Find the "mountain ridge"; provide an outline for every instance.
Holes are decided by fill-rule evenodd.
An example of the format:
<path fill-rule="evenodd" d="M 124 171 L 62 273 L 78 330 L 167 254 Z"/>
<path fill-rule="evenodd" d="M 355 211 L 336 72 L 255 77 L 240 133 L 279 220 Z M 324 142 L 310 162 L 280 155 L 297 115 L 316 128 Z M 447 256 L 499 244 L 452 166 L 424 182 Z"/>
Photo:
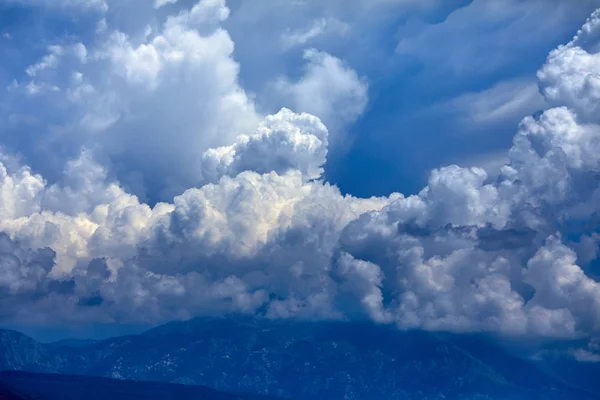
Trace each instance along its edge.
<path fill-rule="evenodd" d="M 329 399 L 489 399 L 498 400 L 533 399 L 542 392 L 547 399 L 600 399 L 598 395 L 577 388 L 543 371 L 534 363 L 512 356 L 500 348 L 473 335 L 438 334 L 420 331 L 399 331 L 392 327 L 367 323 L 278 321 L 231 317 L 227 318 L 198 318 L 188 321 L 168 323 L 139 334 L 113 338 L 74 347 L 40 343 L 14 331 L 8 334 L 0 332 L 0 347 L 5 355 L 0 360 L 0 369 L 18 369 L 36 372 L 74 373 L 102 377 L 204 385 L 221 390 L 268 394 L 296 399 L 322 396 Z M 14 349 L 6 351 L 11 342 Z"/>

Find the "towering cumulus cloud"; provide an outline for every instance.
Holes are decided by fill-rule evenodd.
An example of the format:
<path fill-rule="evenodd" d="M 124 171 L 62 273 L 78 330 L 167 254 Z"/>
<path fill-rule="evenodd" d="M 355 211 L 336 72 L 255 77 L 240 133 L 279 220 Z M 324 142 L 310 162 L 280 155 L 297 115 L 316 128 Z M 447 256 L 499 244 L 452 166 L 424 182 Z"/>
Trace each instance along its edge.
<path fill-rule="evenodd" d="M 509 153 L 509 163 L 503 167 L 499 176 L 489 177 L 482 169 L 451 166 L 432 171 L 427 186 L 418 195 L 399 199 L 382 210 L 363 215 L 343 231 L 340 243 L 344 271 L 353 272 L 348 281 L 361 280 L 360 302 L 370 315 L 398 323 L 401 327 L 465 331 L 485 330 L 513 335 L 559 338 L 596 338 L 600 328 L 600 285 L 597 281 L 598 231 L 600 152 L 600 127 L 596 111 L 600 86 L 597 64 L 599 15 L 596 11 L 571 42 L 553 51 L 538 75 L 540 90 L 555 107 L 538 116 L 523 119 Z M 367 270 L 370 284 L 363 282 Z"/>
<path fill-rule="evenodd" d="M 197 315 L 239 312 L 275 318 L 364 318 L 408 328 L 465 332 L 482 331 L 536 339 L 587 339 L 591 352 L 600 336 L 600 285 L 597 280 L 600 233 L 600 123 L 598 111 L 600 96 L 600 12 L 595 13 L 569 43 L 554 50 L 538 74 L 540 91 L 554 108 L 522 120 L 499 176 L 490 176 L 482 169 L 450 166 L 431 171 L 427 186 L 416 195 L 363 199 L 345 195 L 322 178 L 328 143 L 328 130 L 317 117 L 284 109 L 259 122 L 246 95 L 237 86 L 228 36 L 218 25 L 228 14 L 221 1 L 203 1 L 189 11 L 168 18 L 159 35 L 137 46 L 124 34 L 114 33 L 106 39 L 107 52 L 97 56 L 119 67 L 123 85 L 142 85 L 130 104 L 144 106 L 167 85 L 184 88 L 186 83 L 166 78 L 209 74 L 202 86 L 220 100 L 219 109 L 234 112 L 240 122 L 215 121 L 211 107 L 193 129 L 205 131 L 215 139 L 223 129 L 249 126 L 245 133 L 195 155 L 167 138 L 186 133 L 153 131 L 148 143 L 160 144 L 169 155 L 157 162 L 168 166 L 173 155 L 183 151 L 183 161 L 195 160 L 194 186 L 167 203 L 146 204 L 122 186 L 107 165 L 98 162 L 98 151 L 85 150 L 68 162 L 61 176 L 50 183 L 7 153 L 0 158 L 0 317 L 1 321 L 45 323 L 111 322 L 154 323 Z M 140 114 L 111 128 L 124 134 L 135 124 L 160 129 Z M 222 56 L 202 44 L 215 39 L 226 48 Z M 126 161 L 133 162 L 146 154 L 141 152 Z M 31 69 L 40 75 L 45 66 Z M 128 145 L 119 149 L 126 158 Z M 171 68 L 177 73 L 161 75 Z"/>
<path fill-rule="evenodd" d="M 5 147 L 17 149 L 34 168 L 47 172 L 51 181 L 60 175 L 65 159 L 76 158 L 81 147 L 86 147 L 131 192 L 146 200 L 170 200 L 188 188 L 202 183 L 198 160 L 206 149 L 229 144 L 240 134 L 252 131 L 261 119 L 254 109 L 254 103 L 238 83 L 239 65 L 233 58 L 234 42 L 220 24 L 230 16 L 224 0 L 204 0 L 177 13 L 163 15 L 152 7 L 152 1 L 111 1 L 115 16 L 109 7 L 85 43 L 64 39 L 62 43 L 49 47 L 46 55 L 26 69 L 26 75 L 15 80 L 6 100 L 15 105 L 5 117 L 0 109 L 0 120 L 5 125 L 0 137 Z M 131 20 L 123 21 L 118 17 L 130 14 L 149 25 L 139 27 Z M 56 1 L 71 6 L 97 3 L 83 0 Z M 36 118 L 31 118 L 24 110 L 37 109 Z"/>

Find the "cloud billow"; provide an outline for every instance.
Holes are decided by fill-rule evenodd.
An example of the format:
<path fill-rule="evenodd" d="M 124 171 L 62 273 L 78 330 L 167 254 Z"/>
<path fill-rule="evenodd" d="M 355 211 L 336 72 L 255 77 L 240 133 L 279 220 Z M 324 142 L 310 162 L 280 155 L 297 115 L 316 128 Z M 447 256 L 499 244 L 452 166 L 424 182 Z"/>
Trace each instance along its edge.
<path fill-rule="evenodd" d="M 262 120 L 237 84 L 236 65 L 229 57 L 231 41 L 218 23 L 228 15 L 223 3 L 203 0 L 191 10 L 169 18 L 154 41 L 134 46 L 127 35 L 112 34 L 107 46 L 122 46 L 107 59 L 121 59 L 123 84 L 140 85 L 139 102 L 165 85 L 187 86 L 178 77 L 215 72 L 205 83 L 221 109 L 238 116 L 234 125 L 208 111 L 195 129 L 205 126 L 216 141 L 191 148 L 194 174 L 189 186 L 171 201 L 148 205 L 118 182 L 111 164 L 100 163 L 105 149 L 86 150 L 66 164 L 61 178 L 51 183 L 17 160 L 4 155 L 0 160 L 0 270 L 0 317 L 12 323 L 111 322 L 156 323 L 199 315 L 239 312 L 277 318 L 362 318 L 409 328 L 462 332 L 490 332 L 510 336 L 546 339 L 597 339 L 600 335 L 600 286 L 590 270 L 598 257 L 600 198 L 600 127 L 596 110 L 600 85 L 597 68 L 599 13 L 595 13 L 571 42 L 553 51 L 538 74 L 540 90 L 552 108 L 521 121 L 501 173 L 492 177 L 482 168 L 442 167 L 431 172 L 428 183 L 418 194 L 361 199 L 345 194 L 322 178 L 330 133 L 318 117 L 285 109 Z M 197 48 L 201 55 L 216 57 L 215 65 L 178 48 L 215 40 L 224 46 L 224 53 L 214 54 L 211 46 Z M 171 155 L 148 161 L 148 168 L 171 168 L 171 156 L 189 150 L 170 146 Z M 122 119 L 124 133 L 138 123 L 149 127 L 153 120 Z M 146 152 L 130 158 L 124 150 L 125 166 L 147 157 Z M 172 140 L 158 135 L 147 140 L 166 147 Z M 245 135 L 219 134 L 226 130 L 236 133 L 246 127 Z M 149 56 L 156 64 L 141 63 Z M 161 110 L 151 109 L 158 121 Z"/>

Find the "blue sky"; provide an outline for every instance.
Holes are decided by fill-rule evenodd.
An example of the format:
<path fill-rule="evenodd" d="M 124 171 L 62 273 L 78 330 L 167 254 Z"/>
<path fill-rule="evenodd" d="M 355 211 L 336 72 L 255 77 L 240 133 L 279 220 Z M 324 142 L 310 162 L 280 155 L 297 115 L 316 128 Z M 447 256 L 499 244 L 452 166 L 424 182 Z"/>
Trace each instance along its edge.
<path fill-rule="evenodd" d="M 251 2 L 216 0 L 58 0 L 54 2 L 0 0 L 0 271 L 0 324 L 54 337 L 69 333 L 86 336 L 127 332 L 171 320 L 233 312 L 277 318 L 318 319 L 367 319 L 400 327 L 459 332 L 487 332 L 540 343 L 577 340 L 586 343 L 573 357 L 599 358 L 600 286 L 597 281 L 599 192 L 598 53 L 599 0 L 522 0 L 391 0 Z"/>

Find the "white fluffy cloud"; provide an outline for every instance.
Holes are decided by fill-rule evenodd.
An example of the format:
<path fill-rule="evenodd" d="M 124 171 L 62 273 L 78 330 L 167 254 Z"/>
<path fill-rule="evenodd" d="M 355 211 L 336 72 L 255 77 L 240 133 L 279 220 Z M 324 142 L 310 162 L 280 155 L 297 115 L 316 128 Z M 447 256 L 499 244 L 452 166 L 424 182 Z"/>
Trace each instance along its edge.
<path fill-rule="evenodd" d="M 386 276 L 366 292 L 377 302 L 369 302 L 366 312 L 382 315 L 404 327 L 463 331 L 486 330 L 508 334 L 563 338 L 598 337 L 600 325 L 600 284 L 586 273 L 589 261 L 597 256 L 597 250 L 590 256 L 583 248 L 598 249 L 597 237 L 598 188 L 600 128 L 591 109 L 596 101 L 592 92 L 581 91 L 583 81 L 593 82 L 595 67 L 572 54 L 592 59 L 597 54 L 576 46 L 577 40 L 554 51 L 539 74 L 541 87 L 547 101 L 559 107 L 547 110 L 537 118 L 529 117 L 524 119 L 510 149 L 507 162 L 498 177 L 490 177 L 481 169 L 450 166 L 432 172 L 427 187 L 417 196 L 401 198 L 382 210 L 365 215 L 345 229 L 341 241 L 343 251 L 373 269 L 372 276 Z M 597 12 L 586 25 L 588 35 L 597 18 Z"/>
<path fill-rule="evenodd" d="M 160 203 L 151 208 L 108 179 L 104 168 L 93 162 L 88 153 L 69 163 L 60 184 L 47 184 L 42 177 L 8 160 L 3 168 L 1 187 L 3 209 L 0 229 L 10 235 L 22 249 L 47 247 L 53 250 L 47 274 L 32 276 L 30 297 L 38 299 L 40 310 L 29 302 L 26 308 L 31 319 L 42 318 L 49 296 L 57 302 L 55 293 L 40 297 L 34 294 L 48 277 L 73 281 L 74 291 L 63 296 L 69 318 L 80 313 L 104 320 L 123 315 L 146 322 L 191 316 L 199 312 L 238 311 L 252 312 L 269 301 L 270 296 L 286 299 L 277 303 L 269 313 L 275 315 L 313 314 L 332 315 L 333 305 L 315 301 L 310 309 L 305 303 L 310 296 L 322 297 L 321 286 L 326 274 L 322 271 L 335 247 L 340 232 L 347 223 L 365 212 L 383 207 L 389 199 L 359 199 L 341 195 L 338 189 L 319 180 L 326 154 L 327 130 L 317 118 L 308 114 L 296 114 L 284 109 L 278 114 L 268 117 L 253 135 L 240 137 L 234 146 L 204 152 L 203 168 L 211 172 L 210 183 L 177 196 L 172 204 Z M 101 279 L 90 275 L 90 269 L 97 259 L 103 259 L 109 272 Z M 234 291 L 240 298 L 233 303 L 228 302 Z M 164 306 L 179 303 L 170 313 Z M 190 296 L 190 291 L 202 291 L 202 296 Z M 88 302 L 94 303 L 93 311 L 89 311 Z"/>
<path fill-rule="evenodd" d="M 65 56 L 78 60 L 78 68 L 59 89 L 79 118 L 69 125 L 59 118 L 50 138 L 54 141 L 79 129 L 82 133 L 56 177 L 47 180 L 16 157 L 0 156 L 0 301 L 1 318 L 12 321 L 77 321 L 154 323 L 196 315 L 227 312 L 261 313 L 272 318 L 366 318 L 407 328 L 459 331 L 485 331 L 538 338 L 599 340 L 600 336 L 600 285 L 588 270 L 598 255 L 600 199 L 600 127 L 596 111 L 598 14 L 594 14 L 572 42 L 553 51 L 538 75 L 541 91 L 552 108 L 522 121 L 498 176 L 479 168 L 444 167 L 432 171 L 426 187 L 416 195 L 363 199 L 345 195 L 322 178 L 331 137 L 325 125 L 315 116 L 286 109 L 262 119 L 254 110 L 253 102 L 238 84 L 238 66 L 232 58 L 233 43 L 221 24 L 230 13 L 221 0 L 207 0 L 166 19 L 140 36 L 107 27 L 85 51 L 71 43 L 49 53 L 28 75 L 33 81 L 65 72 L 56 67 Z M 366 102 L 366 84 L 340 60 L 324 52 L 307 52 L 308 68 L 298 81 L 283 80 L 279 84 L 297 108 L 323 115 L 323 121 L 357 117 Z M 155 189 L 174 200 L 148 205 L 140 197 L 149 176 L 157 180 Z M 593 345 L 584 353 L 594 357 Z"/>
<path fill-rule="evenodd" d="M 57 179 L 69 159 L 77 157 L 82 148 L 92 151 L 96 159 L 131 192 L 146 201 L 169 201 L 184 189 L 202 184 L 201 157 L 206 149 L 230 145 L 238 135 L 253 131 L 263 117 L 255 109 L 255 96 L 246 92 L 239 83 L 240 67 L 234 57 L 234 42 L 225 27 L 231 13 L 224 0 L 205 0 L 194 2 L 155 2 L 136 1 L 122 2 L 107 0 L 104 8 L 96 14 L 97 26 L 91 26 L 78 38 L 61 38 L 47 48 L 46 54 L 31 62 L 15 80 L 6 96 L 6 102 L 16 106 L 0 111 L 0 120 L 5 127 L 0 134 L 4 146 L 11 151 L 21 153 L 26 163 L 45 174 L 51 182 Z M 306 52 L 306 70 L 299 79 L 290 79 L 283 73 L 276 84 L 264 83 L 270 88 L 259 108 L 273 113 L 284 107 L 317 115 L 330 127 L 332 142 L 364 111 L 368 99 L 366 82 L 347 64 L 328 53 L 312 50 Z M 92 6 L 90 2 L 69 0 L 61 5 Z M 22 111 L 30 108 L 40 109 L 34 117 Z M 124 18 L 135 13 L 136 18 Z"/>
<path fill-rule="evenodd" d="M 56 176 L 64 167 L 64 160 L 76 157 L 82 145 L 94 152 L 96 157 L 134 193 L 154 199 L 167 199 L 201 182 L 200 157 L 206 149 L 230 143 L 239 134 L 253 130 L 260 119 L 252 101 L 238 84 L 239 66 L 233 58 L 234 44 L 226 31 L 219 24 L 230 15 L 224 1 L 205 0 L 140 30 L 127 26 L 125 31 L 111 24 L 118 21 L 109 14 L 102 27 L 85 45 L 80 43 L 51 46 L 47 55 L 27 68 L 27 73 L 11 90 L 12 102 L 31 102 L 29 87 L 39 88 L 36 102 L 48 110 L 46 115 L 38 114 L 39 120 L 33 120 L 26 135 L 40 147 L 15 146 L 34 167 Z M 22 128 L 18 108 L 5 115 L 8 127 L 4 134 L 9 144 Z M 55 161 L 52 165 L 41 156 L 50 149 Z M 46 87 L 54 87 L 55 91 L 41 91 Z"/>
<path fill-rule="evenodd" d="M 363 113 L 368 101 L 368 84 L 352 69 L 343 63 L 343 61 L 327 53 L 309 49 L 304 52 L 304 59 L 307 63 L 304 68 L 304 73 L 298 81 L 291 81 L 287 78 L 280 78 L 273 86 L 273 99 L 280 98 L 279 102 L 298 111 L 311 113 L 321 118 L 326 125 L 336 133 L 341 133 L 342 129 L 353 122 Z"/>
<path fill-rule="evenodd" d="M 318 118 L 308 114 L 296 115 L 288 109 L 282 109 L 278 114 L 267 117 L 258 129 L 256 134 L 249 136 L 239 136 L 234 145 L 211 149 L 204 153 L 202 160 L 202 171 L 204 178 L 210 182 L 216 181 L 223 175 L 236 175 L 249 169 L 262 173 L 274 171 L 280 174 L 293 170 L 299 170 L 306 179 L 318 179 L 323 172 L 322 167 L 326 161 L 328 138 L 328 131 Z"/>
<path fill-rule="evenodd" d="M 378 286 L 385 293 L 396 294 L 394 299 L 378 305 L 378 314 L 391 316 L 401 326 L 408 328 L 499 331 L 508 334 L 574 338 L 598 335 L 598 309 L 600 284 L 585 275 L 585 264 L 577 265 L 576 244 L 560 234 L 569 232 L 568 225 L 591 219 L 598 211 L 597 201 L 599 192 L 595 177 L 599 171 L 596 144 L 600 135 L 600 126 L 582 124 L 568 108 L 549 109 L 537 119 L 529 117 L 524 120 L 509 153 L 509 163 L 503 167 L 500 176 L 490 179 L 482 169 L 447 167 L 432 172 L 428 186 L 417 196 L 399 199 L 381 211 L 369 214 L 350 224 L 341 237 L 342 249 L 356 258 L 376 265 L 387 279 Z M 579 234 L 598 245 L 594 232 L 598 227 L 590 224 Z"/>
<path fill-rule="evenodd" d="M 0 134 L 5 146 L 21 153 L 27 163 L 44 172 L 52 182 L 60 175 L 66 161 L 77 156 L 83 146 L 94 153 L 94 157 L 129 190 L 144 200 L 168 200 L 188 188 L 203 183 L 199 160 L 206 149 L 229 145 L 240 134 L 253 131 L 263 117 L 255 111 L 254 97 L 246 92 L 239 83 L 240 68 L 234 57 L 234 43 L 223 25 L 231 14 L 223 0 L 202 0 L 191 6 L 174 2 L 151 4 L 134 1 L 126 3 L 107 1 L 106 10 L 98 14 L 98 24 L 82 43 L 64 39 L 48 47 L 47 53 L 31 63 L 11 86 L 7 101 L 24 107 L 13 107 L 0 115 L 6 127 Z M 368 99 L 367 84 L 350 66 L 328 53 L 311 50 L 305 53 L 305 73 L 297 80 L 281 75 L 276 84 L 265 84 L 269 95 L 262 102 L 262 109 L 276 111 L 285 106 L 300 112 L 311 112 L 328 124 L 334 143 L 343 129 L 356 120 L 364 110 Z M 136 21 L 147 21 L 146 25 L 123 20 L 122 16 L 134 12 L 140 17 Z M 31 117 L 18 110 L 34 107 L 44 110 Z M 24 142 L 37 144 L 25 147 Z"/>
<path fill-rule="evenodd" d="M 552 105 L 566 106 L 575 110 L 580 117 L 585 118 L 594 122 L 598 122 L 600 98 L 600 56 L 598 52 L 598 26 L 600 22 L 600 12 L 596 11 L 571 42 L 552 51 L 545 66 L 538 73 L 541 91 Z"/>

